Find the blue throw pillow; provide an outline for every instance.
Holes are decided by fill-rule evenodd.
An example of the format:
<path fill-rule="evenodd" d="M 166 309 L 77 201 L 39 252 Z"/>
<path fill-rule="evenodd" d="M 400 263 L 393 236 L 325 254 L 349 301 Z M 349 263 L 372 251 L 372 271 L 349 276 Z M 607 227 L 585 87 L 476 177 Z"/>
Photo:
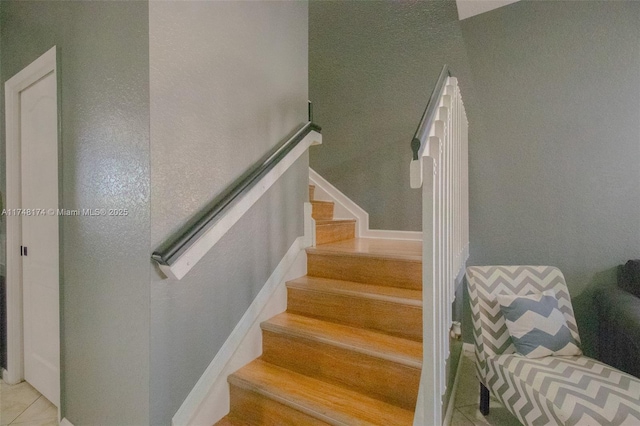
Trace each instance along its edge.
<path fill-rule="evenodd" d="M 496 296 L 508 330 L 518 354 L 531 358 L 540 358 L 548 356 L 567 356 L 582 355 L 582 351 L 573 337 L 568 327 L 563 313 L 559 310 L 557 298 L 551 289 L 542 293 L 521 296 L 500 294 Z"/>

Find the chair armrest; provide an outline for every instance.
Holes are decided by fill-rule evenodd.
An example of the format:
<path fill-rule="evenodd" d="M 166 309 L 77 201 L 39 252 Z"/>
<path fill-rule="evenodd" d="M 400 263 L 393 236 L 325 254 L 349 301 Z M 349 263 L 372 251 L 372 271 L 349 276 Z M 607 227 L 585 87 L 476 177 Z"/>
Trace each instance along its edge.
<path fill-rule="evenodd" d="M 595 298 L 594 302 L 597 309 L 600 321 L 606 322 L 611 326 L 615 327 L 616 331 L 626 336 L 629 340 L 637 345 L 640 344 L 640 299 L 632 294 L 617 287 L 612 287 L 599 288 L 595 293 Z"/>

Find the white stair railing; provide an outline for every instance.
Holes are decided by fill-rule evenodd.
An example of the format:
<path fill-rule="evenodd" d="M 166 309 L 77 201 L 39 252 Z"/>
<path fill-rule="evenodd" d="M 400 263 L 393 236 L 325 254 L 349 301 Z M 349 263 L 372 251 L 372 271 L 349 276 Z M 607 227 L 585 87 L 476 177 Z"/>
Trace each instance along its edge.
<path fill-rule="evenodd" d="M 469 252 L 468 209 L 468 122 L 457 79 L 451 76 L 445 65 L 413 141 L 414 157 L 411 164 L 411 188 L 422 188 L 423 240 L 423 367 L 419 396 L 414 425 L 441 425 L 443 421 L 443 400 L 447 386 L 446 363 L 449 353 L 449 337 L 452 324 L 452 307 L 455 297 L 456 284 L 464 271 Z"/>

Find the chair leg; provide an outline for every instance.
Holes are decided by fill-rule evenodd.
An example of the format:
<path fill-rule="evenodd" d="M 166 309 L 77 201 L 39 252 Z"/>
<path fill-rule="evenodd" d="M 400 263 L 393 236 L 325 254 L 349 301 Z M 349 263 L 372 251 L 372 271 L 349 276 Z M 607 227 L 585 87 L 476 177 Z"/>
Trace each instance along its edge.
<path fill-rule="evenodd" d="M 488 388 L 482 383 L 480 383 L 480 412 L 481 412 L 483 416 L 485 416 L 489 414 L 489 410 L 490 394 Z"/>

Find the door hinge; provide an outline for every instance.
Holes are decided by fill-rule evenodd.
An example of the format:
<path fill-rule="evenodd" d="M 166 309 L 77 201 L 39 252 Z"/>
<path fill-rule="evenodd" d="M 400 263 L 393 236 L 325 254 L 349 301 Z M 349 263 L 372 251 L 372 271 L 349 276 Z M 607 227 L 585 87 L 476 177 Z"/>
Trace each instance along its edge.
<path fill-rule="evenodd" d="M 21 244 L 20 248 L 21 254 L 19 255 L 23 256 L 27 256 L 27 249 L 29 249 L 25 246 L 22 246 Z"/>

